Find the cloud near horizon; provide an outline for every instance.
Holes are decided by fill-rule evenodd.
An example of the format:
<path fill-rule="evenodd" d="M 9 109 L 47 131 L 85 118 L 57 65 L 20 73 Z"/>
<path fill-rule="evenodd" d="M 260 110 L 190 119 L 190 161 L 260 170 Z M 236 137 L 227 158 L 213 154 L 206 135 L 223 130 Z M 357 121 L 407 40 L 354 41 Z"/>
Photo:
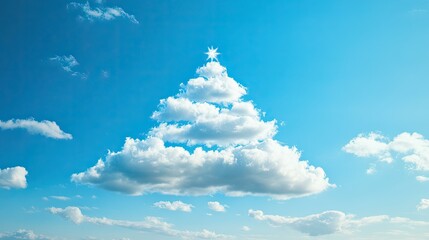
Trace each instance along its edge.
<path fill-rule="evenodd" d="M 28 173 L 26 169 L 25 168 L 20 166 L 16 166 L 16 167 L 7 168 L 3 169 L 0 169 L 0 188 L 9 189 L 13 188 L 20 189 L 24 189 L 27 187 L 27 183 L 26 176 Z"/>
<path fill-rule="evenodd" d="M 5 240 L 53 240 L 53 238 L 46 236 L 38 234 L 37 234 L 32 230 L 20 229 L 14 232 L 4 233 L 0 233 L 0 239 Z"/>
<path fill-rule="evenodd" d="M 357 230 L 362 227 L 369 225 L 382 223 L 393 224 L 399 224 L 394 227 L 401 226 L 407 228 L 425 227 L 429 226 L 429 222 L 412 220 L 412 219 L 400 217 L 392 217 L 388 215 L 380 215 L 358 218 L 352 214 L 347 214 L 340 211 L 331 210 L 316 214 L 314 214 L 302 217 L 292 217 L 276 215 L 266 215 L 263 211 L 250 209 L 247 214 L 256 220 L 269 222 L 272 226 L 288 226 L 297 231 L 312 236 L 318 236 L 339 233 L 344 233 L 349 234 Z"/>
<path fill-rule="evenodd" d="M 137 221 L 117 220 L 106 218 L 90 217 L 82 214 L 80 208 L 72 206 L 69 206 L 65 208 L 58 208 L 52 207 L 47 210 L 54 215 L 58 215 L 76 224 L 80 224 L 85 222 L 94 224 L 121 227 L 143 231 L 151 232 L 184 239 L 230 239 L 231 236 L 220 234 L 210 231 L 204 229 L 204 230 L 197 232 L 193 231 L 181 230 L 174 229 L 172 224 L 163 221 L 159 218 L 155 217 L 147 217 L 142 221 Z"/>
<path fill-rule="evenodd" d="M 232 196 L 242 196 L 246 195 L 269 196 L 278 199 L 286 199 L 319 193 L 333 186 L 322 168 L 312 166 L 306 161 L 300 160 L 301 154 L 295 147 L 286 146 L 273 139 L 277 131 L 276 120 L 266 121 L 261 119 L 261 111 L 250 101 L 245 101 L 241 98 L 246 94 L 245 88 L 228 76 L 226 69 L 217 62 L 210 62 L 196 70 L 200 77 L 189 80 L 187 84 L 181 84 L 181 91 L 177 95 L 161 100 L 158 110 L 152 114 L 152 118 L 158 121 L 159 125 L 152 128 L 145 140 L 127 138 L 121 151 L 108 153 L 105 160 L 99 159 L 96 165 L 83 172 L 73 174 L 71 180 L 76 183 L 93 185 L 106 189 L 133 195 L 156 192 L 175 195 L 207 195 L 219 192 Z"/>
<path fill-rule="evenodd" d="M 31 119 L 12 119 L 4 122 L 0 120 L 0 129 L 4 130 L 13 129 L 17 129 L 19 128 L 27 130 L 31 134 L 37 134 L 42 135 L 49 138 L 60 139 L 64 139 L 69 140 L 73 138 L 71 134 L 67 133 L 60 129 L 60 127 L 53 121 L 44 120 L 42 121 L 38 121 Z"/>
<path fill-rule="evenodd" d="M 405 132 L 398 135 L 391 141 L 380 134 L 371 132 L 367 135 L 361 134 L 354 138 L 346 145 L 342 148 L 345 152 L 353 154 L 359 157 L 375 157 L 382 161 L 389 163 L 393 161 L 393 156 L 399 155 L 403 161 L 411 166 L 414 170 L 429 171 L 429 140 L 425 139 L 422 134 Z M 419 181 L 426 181 L 425 177 L 420 176 L 416 178 Z"/>

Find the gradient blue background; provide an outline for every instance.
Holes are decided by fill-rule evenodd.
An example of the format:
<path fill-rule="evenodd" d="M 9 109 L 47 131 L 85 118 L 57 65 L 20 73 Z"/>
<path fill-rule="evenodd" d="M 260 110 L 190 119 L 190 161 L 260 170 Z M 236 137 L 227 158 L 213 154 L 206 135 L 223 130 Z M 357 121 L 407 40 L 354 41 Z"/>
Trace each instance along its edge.
<path fill-rule="evenodd" d="M 242 225 L 250 226 L 254 234 L 260 234 L 280 239 L 285 229 L 272 228 L 247 217 L 248 208 L 262 209 L 266 212 L 294 216 L 302 216 L 333 209 L 362 216 L 384 214 L 429 220 L 429 212 L 418 212 L 415 207 L 420 199 L 429 196 L 428 185 L 415 181 L 416 172 L 406 170 L 403 163 L 379 164 L 377 174 L 368 176 L 364 173 L 372 160 L 356 158 L 341 151 L 341 147 L 360 132 L 379 131 L 390 138 L 404 131 L 417 132 L 429 137 L 429 80 L 429 2 L 421 0 L 349 1 L 334 0 L 322 1 L 301 0 L 293 1 L 106 1 L 105 6 L 119 6 L 136 17 L 140 24 L 133 24 L 125 19 L 109 21 L 81 21 L 77 19 L 78 12 L 66 8 L 68 1 L 7 0 L 1 2 L 3 11 L 0 15 L 0 120 L 29 118 L 53 120 L 66 132 L 73 134 L 72 141 L 54 140 L 20 130 L 0 131 L 0 167 L 25 166 L 28 171 L 28 188 L 24 190 L 0 190 L 0 231 L 13 231 L 20 228 L 32 229 L 50 235 L 77 239 L 83 236 L 140 238 L 153 239 L 169 239 L 163 236 L 112 227 L 86 225 L 76 226 L 46 212 L 45 207 L 86 206 L 98 208 L 84 212 L 88 215 L 118 219 L 139 220 L 150 215 L 163 217 L 181 229 L 198 230 L 203 228 L 240 236 Z M 141 138 L 157 123 L 149 118 L 161 99 L 177 94 L 180 84 L 195 76 L 195 69 L 205 63 L 207 46 L 219 47 L 221 64 L 227 67 L 229 75 L 249 89 L 245 99 L 252 100 L 266 115 L 265 120 L 275 119 L 285 122 L 275 138 L 288 145 L 297 146 L 303 157 L 313 165 L 322 167 L 337 188 L 310 197 L 281 201 L 260 197 L 233 198 L 221 195 L 202 197 L 178 197 L 155 194 L 133 197 L 70 183 L 70 175 L 84 170 L 106 155 L 108 149 L 118 152 L 127 136 Z M 88 74 L 87 80 L 73 77 L 48 59 L 54 56 L 71 54 L 81 63 L 74 70 Z M 197 207 L 191 214 L 164 211 L 151 206 L 159 200 L 181 200 Z M 206 202 L 216 200 L 229 205 L 228 212 L 207 217 Z M 42 200 L 43 196 L 60 195 L 72 197 L 68 202 Z M 101 71 L 107 71 L 110 77 L 104 78 Z M 32 206 L 40 211 L 27 213 Z M 79 193 L 83 199 L 73 198 Z"/>

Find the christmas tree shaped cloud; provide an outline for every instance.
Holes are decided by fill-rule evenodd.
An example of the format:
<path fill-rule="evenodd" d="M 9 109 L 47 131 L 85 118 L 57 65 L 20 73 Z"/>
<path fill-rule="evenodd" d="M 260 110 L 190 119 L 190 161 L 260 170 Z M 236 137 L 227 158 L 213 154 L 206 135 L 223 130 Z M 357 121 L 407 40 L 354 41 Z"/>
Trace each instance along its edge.
<path fill-rule="evenodd" d="M 105 160 L 100 160 L 92 167 L 83 172 L 72 175 L 72 182 L 93 185 L 106 189 L 134 195 L 154 192 L 177 195 L 202 195 L 221 193 L 232 196 L 257 195 L 268 196 L 278 199 L 286 199 L 319 193 L 332 186 L 322 168 L 312 166 L 306 161 L 300 160 L 300 152 L 294 147 L 289 147 L 273 139 L 277 131 L 276 120 L 266 121 L 261 119 L 261 111 L 255 107 L 252 101 L 246 101 L 242 98 L 246 93 L 246 88 L 227 75 L 227 69 L 217 61 L 217 49 L 210 48 L 208 54 L 209 61 L 195 72 L 200 76 L 182 84 L 178 94 L 161 100 L 158 109 L 152 116 L 159 124 L 151 129 L 145 140 L 127 138 L 121 151 L 108 153 Z"/>

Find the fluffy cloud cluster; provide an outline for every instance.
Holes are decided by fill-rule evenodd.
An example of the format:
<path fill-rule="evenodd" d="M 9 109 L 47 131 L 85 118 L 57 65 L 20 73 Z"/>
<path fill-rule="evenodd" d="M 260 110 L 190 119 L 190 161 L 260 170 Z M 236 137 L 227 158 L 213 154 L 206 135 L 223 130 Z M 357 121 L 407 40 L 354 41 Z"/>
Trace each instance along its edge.
<path fill-rule="evenodd" d="M 219 203 L 220 202 L 215 201 L 213 202 L 208 202 L 208 205 L 209 209 L 210 209 L 217 212 L 225 212 L 226 210 L 226 206 Z"/>
<path fill-rule="evenodd" d="M 209 146 L 213 145 L 224 146 L 240 144 L 246 144 L 270 138 L 276 133 L 277 129 L 275 120 L 267 122 L 261 121 L 259 115 L 259 111 L 255 108 L 251 102 L 233 102 L 231 108 L 221 108 L 206 102 L 199 102 L 195 103 L 185 98 L 175 98 L 171 97 L 161 101 L 160 110 L 155 112 L 152 117 L 157 120 L 162 122 L 159 126 L 152 129 L 151 135 L 161 138 L 168 142 L 185 143 L 189 145 L 202 144 Z M 174 122 L 170 124 L 164 122 L 165 121 Z M 181 122 L 186 122 L 186 124 L 181 124 Z"/>
<path fill-rule="evenodd" d="M 298 231 L 312 236 L 316 236 L 336 233 L 341 232 L 353 231 L 355 229 L 362 226 L 386 221 L 390 219 L 388 215 L 382 215 L 366 217 L 358 219 L 353 215 L 346 214 L 340 211 L 328 211 L 303 217 L 288 217 L 276 215 L 266 215 L 262 210 L 251 210 L 248 211 L 249 216 L 257 220 L 266 221 L 274 225 L 286 225 Z"/>
<path fill-rule="evenodd" d="M 27 186 L 26 176 L 28 173 L 24 167 L 18 166 L 17 167 L 13 167 L 4 169 L 0 169 L 0 188 L 10 189 L 11 188 L 26 188 Z"/>
<path fill-rule="evenodd" d="M 52 238 L 42 235 L 41 235 L 35 233 L 31 230 L 20 229 L 15 232 L 7 233 L 0 233 L 0 239 L 9 240 L 51 240 Z"/>
<path fill-rule="evenodd" d="M 192 210 L 193 205 L 184 203 L 180 201 L 168 202 L 170 201 L 161 201 L 154 203 L 154 206 L 163 209 L 168 209 L 166 210 L 176 211 L 191 212 Z"/>
<path fill-rule="evenodd" d="M 80 17 L 91 21 L 95 20 L 108 21 L 113 20 L 119 17 L 125 18 L 132 22 L 132 23 L 139 24 L 138 20 L 136 19 L 134 15 L 129 14 L 126 12 L 120 7 L 99 7 L 91 8 L 89 2 L 83 3 L 72 2 L 68 4 L 68 7 L 79 9 L 83 12 L 84 16 Z M 99 2 L 100 4 L 103 2 Z"/>
<path fill-rule="evenodd" d="M 343 147 L 344 151 L 351 153 L 359 157 L 376 157 L 383 161 L 390 163 L 393 155 L 402 155 L 401 159 L 405 162 L 411 165 L 414 169 L 428 171 L 429 169 L 429 140 L 425 139 L 421 134 L 404 132 L 398 135 L 390 142 L 386 137 L 376 133 L 371 133 L 367 135 L 360 134 Z"/>
<path fill-rule="evenodd" d="M 87 79 L 87 78 L 86 74 L 79 72 L 73 70 L 74 67 L 79 65 L 79 63 L 73 55 L 65 56 L 67 55 L 59 56 L 58 55 L 56 56 L 48 59 L 59 64 L 63 70 L 69 73 L 73 76 L 75 77 L 79 77 L 82 79 Z"/>
<path fill-rule="evenodd" d="M 284 199 L 312 194 L 323 191 L 330 186 L 323 170 L 309 165 L 306 161 L 299 161 L 300 153 L 294 148 L 290 148 L 270 139 L 260 143 L 219 150 L 204 151 L 200 146 L 191 153 L 181 147 L 166 147 L 161 139 L 155 137 L 142 140 L 128 138 L 121 152 L 110 152 L 105 161 L 99 160 L 97 164 L 84 172 L 72 175 L 72 181 L 79 183 L 87 183 L 111 190 L 136 195 L 142 194 L 146 192 L 158 192 L 176 195 L 202 195 L 223 192 L 229 195 L 267 195 Z"/>
<path fill-rule="evenodd" d="M 79 224 L 84 222 L 101 225 L 114 226 L 123 227 L 143 231 L 147 231 L 174 237 L 178 238 L 189 239 L 228 239 L 232 237 L 225 235 L 206 230 L 198 231 L 200 232 L 190 231 L 185 231 L 174 229 L 170 223 L 165 222 L 158 218 L 154 217 L 146 217 L 145 220 L 137 222 L 135 221 L 117 220 L 105 218 L 90 217 L 82 214 L 81 210 L 77 207 L 70 206 L 65 208 L 54 208 L 54 207 L 47 209 L 53 214 L 58 215 L 76 224 Z"/>
<path fill-rule="evenodd" d="M 182 90 L 175 96 L 161 100 L 159 108 L 151 117 L 160 123 L 150 131 L 147 138 L 142 140 L 127 138 L 121 151 L 108 153 L 105 160 L 99 160 L 96 165 L 83 172 L 72 175 L 72 182 L 93 185 L 111 190 L 135 195 L 153 192 L 180 195 L 202 195 L 220 192 L 230 195 L 263 195 L 281 199 L 305 196 L 321 192 L 332 186 L 329 182 L 322 168 L 312 166 L 306 161 L 300 160 L 300 152 L 294 147 L 285 146 L 272 138 L 277 132 L 276 120 L 264 121 L 260 118 L 262 114 L 250 101 L 245 101 L 241 98 L 247 90 L 228 75 L 225 68 L 217 62 L 210 62 L 197 70 L 198 78 L 189 80 L 187 84 L 182 84 Z"/>
<path fill-rule="evenodd" d="M 42 135 L 46 137 L 57 139 L 72 139 L 72 135 L 68 133 L 63 132 L 60 128 L 55 122 L 46 120 L 40 121 L 40 122 L 33 119 L 12 119 L 4 122 L 0 120 L 0 129 L 15 129 L 19 128 L 27 130 L 30 134 L 38 134 Z"/>

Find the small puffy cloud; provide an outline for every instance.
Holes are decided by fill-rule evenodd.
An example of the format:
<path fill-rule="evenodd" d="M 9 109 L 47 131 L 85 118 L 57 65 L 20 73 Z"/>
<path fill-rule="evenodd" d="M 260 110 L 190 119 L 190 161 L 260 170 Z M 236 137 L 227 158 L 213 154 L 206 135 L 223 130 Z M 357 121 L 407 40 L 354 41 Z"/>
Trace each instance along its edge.
<path fill-rule="evenodd" d="M 78 72 L 73 70 L 73 68 L 79 65 L 79 63 L 73 55 L 65 56 L 67 55 L 59 56 L 57 54 L 57 56 L 49 58 L 49 60 L 50 60 L 57 63 L 61 66 L 63 70 L 69 73 L 73 76 L 75 77 L 79 77 L 82 79 L 87 79 L 87 78 L 86 74 Z"/>
<path fill-rule="evenodd" d="M 84 15 L 79 17 L 92 21 L 94 20 L 107 21 L 113 20 L 120 17 L 127 19 L 133 23 L 135 24 L 139 24 L 139 21 L 136 19 L 134 15 L 129 14 L 126 12 L 120 7 L 114 6 L 116 7 L 102 7 L 104 6 L 96 7 L 92 8 L 89 3 L 90 2 L 82 3 L 72 2 L 67 5 L 70 8 L 78 9 L 82 11 Z M 103 2 L 98 2 L 101 3 Z"/>
<path fill-rule="evenodd" d="M 232 196 L 254 195 L 285 199 L 305 196 L 319 193 L 333 186 L 322 168 L 310 165 L 308 161 L 301 160 L 301 153 L 296 148 L 284 145 L 273 138 L 277 131 L 277 120 L 264 121 L 262 112 L 254 106 L 253 101 L 245 101 L 241 98 L 246 94 L 246 89 L 228 75 L 225 68 L 219 62 L 213 61 L 197 69 L 198 78 L 189 80 L 186 84 L 181 85 L 182 89 L 178 94 L 161 100 L 157 110 L 151 115 L 159 124 L 152 128 L 144 140 L 127 138 L 121 151 L 108 153 L 105 160 L 101 159 L 93 166 L 82 172 L 73 174 L 71 178 L 73 182 L 97 186 L 106 189 L 134 195 L 155 192 L 176 195 L 206 195 L 221 193 Z"/>
<path fill-rule="evenodd" d="M 247 226 L 244 226 L 240 229 L 243 231 L 247 232 L 251 230 L 251 228 Z"/>
<path fill-rule="evenodd" d="M 66 201 L 70 200 L 70 198 L 65 196 L 50 196 L 49 198 L 62 201 Z"/>
<path fill-rule="evenodd" d="M 154 202 L 154 206 L 162 209 L 168 209 L 166 210 L 176 211 L 191 212 L 193 207 L 194 207 L 193 205 L 184 203 L 180 201 L 168 202 L 170 201 L 160 201 L 155 203 Z"/>
<path fill-rule="evenodd" d="M 86 217 L 82 214 L 81 210 L 77 207 L 73 207 L 59 208 L 52 207 L 48 209 L 50 213 L 61 216 L 62 217 L 66 219 L 71 221 L 76 224 L 79 224 L 86 220 Z"/>
<path fill-rule="evenodd" d="M 348 153 L 351 153 L 359 157 L 378 157 L 382 161 L 388 162 L 389 163 L 393 161 L 390 155 L 389 148 L 388 144 L 382 141 L 386 139 L 385 137 L 377 133 L 372 132 L 367 135 L 360 134 L 349 142 L 348 144 L 343 147 L 343 150 Z"/>
<path fill-rule="evenodd" d="M 212 201 L 214 202 L 208 202 L 208 206 L 212 211 L 221 212 L 225 212 L 226 210 L 226 205 L 223 205 L 216 201 Z"/>
<path fill-rule="evenodd" d="M 197 72 L 200 76 L 194 79 L 190 79 L 186 85 L 182 84 L 181 86 L 184 91 L 178 95 L 184 97 L 192 101 L 201 102 L 224 103 L 228 103 L 237 102 L 242 96 L 246 94 L 246 89 L 227 74 L 226 69 L 217 62 L 209 62 L 204 66 L 197 69 Z"/>
<path fill-rule="evenodd" d="M 376 166 L 375 164 L 371 164 L 371 166 L 366 170 L 366 174 L 371 175 L 376 173 Z"/>
<path fill-rule="evenodd" d="M 327 211 L 317 214 L 310 215 L 303 217 L 288 217 L 276 215 L 266 215 L 263 211 L 250 209 L 248 212 L 249 216 L 260 221 L 267 221 L 273 225 L 286 225 L 298 231 L 312 236 L 316 236 L 336 233 L 339 232 L 343 232 L 352 231 L 357 228 L 365 225 L 383 222 L 389 220 L 389 216 L 385 215 L 371 216 L 358 219 L 353 215 L 346 214 L 339 211 Z"/>
<path fill-rule="evenodd" d="M 429 208 L 429 199 L 421 199 L 420 203 L 417 206 L 417 210 L 424 210 Z"/>
<path fill-rule="evenodd" d="M 210 231 L 206 230 L 198 231 L 185 231 L 174 229 L 172 224 L 163 221 L 159 218 L 155 217 L 147 217 L 142 221 L 137 221 L 117 220 L 106 218 L 90 217 L 82 214 L 81 210 L 77 207 L 70 206 L 65 208 L 55 208 L 53 207 L 48 209 L 52 214 L 61 216 L 62 217 L 77 224 L 84 223 L 84 222 L 93 224 L 111 226 L 115 226 L 133 229 L 137 230 L 144 231 L 152 232 L 160 234 L 184 239 L 229 239 L 232 237 L 226 235 L 220 234 Z"/>
<path fill-rule="evenodd" d="M 421 176 L 416 176 L 416 180 L 420 182 L 425 182 L 429 181 L 429 177 Z"/>
<path fill-rule="evenodd" d="M 363 135 L 361 134 L 357 137 L 351 140 L 347 145 L 343 147 L 344 151 L 351 153 L 359 157 L 378 157 L 381 161 L 391 162 L 393 154 L 402 156 L 401 158 L 404 162 L 409 164 L 416 170 L 429 171 L 429 140 L 425 139 L 421 134 L 404 132 L 398 135 L 391 141 L 381 135 L 372 133 L 368 135 Z"/>
<path fill-rule="evenodd" d="M 68 133 L 63 132 L 57 124 L 53 121 L 44 120 L 42 121 L 37 121 L 33 119 L 13 119 L 6 121 L 0 121 L 0 129 L 6 130 L 7 129 L 15 129 L 19 128 L 27 130 L 31 134 L 39 134 L 49 138 L 60 139 L 72 139 L 72 135 Z"/>
<path fill-rule="evenodd" d="M 34 233 L 32 230 L 20 229 L 15 232 L 7 233 L 0 233 L 0 239 L 9 240 L 49 240 L 54 239 L 43 235 L 41 235 Z"/>
<path fill-rule="evenodd" d="M 8 168 L 2 169 L 0 169 L 0 188 L 8 189 L 15 188 L 20 188 L 22 189 L 27 187 L 27 183 L 26 176 L 28 174 L 27 170 L 23 167 L 19 166 L 15 167 Z"/>

